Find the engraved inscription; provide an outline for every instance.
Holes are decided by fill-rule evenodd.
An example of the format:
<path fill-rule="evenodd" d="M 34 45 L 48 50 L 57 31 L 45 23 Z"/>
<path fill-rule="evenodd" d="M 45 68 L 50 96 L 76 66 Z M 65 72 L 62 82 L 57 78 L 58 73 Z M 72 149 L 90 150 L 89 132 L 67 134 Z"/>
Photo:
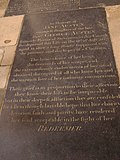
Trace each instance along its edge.
<path fill-rule="evenodd" d="M 19 44 L 17 49 L 17 53 L 13 67 L 9 83 L 5 102 L 2 115 L 7 115 L 6 121 L 7 120 L 12 123 L 29 124 L 34 124 L 37 132 L 63 132 L 67 131 L 72 132 L 77 131 L 79 132 L 90 125 L 97 125 L 100 123 L 106 123 L 114 120 L 119 106 L 120 106 L 120 95 L 118 91 L 118 77 L 113 56 L 108 30 L 105 17 L 105 13 L 103 9 L 91 9 L 91 10 L 57 13 L 30 15 L 25 17 L 25 20 Z M 93 23 L 90 23 L 91 18 Z"/>

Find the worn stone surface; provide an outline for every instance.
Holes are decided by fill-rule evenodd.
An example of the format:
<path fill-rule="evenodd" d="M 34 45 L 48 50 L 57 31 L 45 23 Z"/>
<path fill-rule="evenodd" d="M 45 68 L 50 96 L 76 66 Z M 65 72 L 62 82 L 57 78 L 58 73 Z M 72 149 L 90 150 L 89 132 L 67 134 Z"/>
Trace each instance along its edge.
<path fill-rule="evenodd" d="M 96 7 L 103 6 L 116 5 L 120 4 L 120 1 L 118 0 L 38 0 L 34 1 L 30 0 L 10 0 L 10 2 L 8 8 L 6 12 L 6 16 L 16 15 L 25 14 L 33 13 L 38 12 L 58 11 L 61 10 L 68 10 L 81 8 L 90 7 Z"/>
<path fill-rule="evenodd" d="M 107 7 L 106 8 L 108 22 L 110 33 L 112 43 L 114 54 L 115 59 L 118 71 L 119 77 L 120 79 L 120 6 L 118 5 L 119 6 Z"/>
<path fill-rule="evenodd" d="M 4 48 L 5 52 L 4 51 L 4 56 L 1 63 L 2 66 L 7 66 L 8 64 L 8 66 L 13 64 L 14 56 L 15 58 L 16 45 L 14 46 L 9 46 Z"/>
<path fill-rule="evenodd" d="M 0 18 L 4 16 L 5 10 L 6 9 L 0 9 Z"/>
<path fill-rule="evenodd" d="M 2 107 L 4 100 L 5 93 L 5 89 L 0 89 L 0 113 L 2 108 Z"/>
<path fill-rule="evenodd" d="M 0 30 L 0 46 L 5 46 L 3 47 L 7 46 L 16 45 L 18 40 L 22 25 L 23 20 L 23 16 L 14 16 L 10 17 L 0 18 L 0 25 L 1 23 Z"/>
<path fill-rule="evenodd" d="M 119 106 L 120 108 L 119 84 L 116 66 L 114 60 L 112 47 L 106 17 L 106 13 L 104 8 L 96 8 L 92 9 L 89 9 L 66 12 L 61 12 L 38 14 L 27 15 L 24 22 L 20 39 L 16 52 L 15 60 L 13 66 L 5 98 L 5 102 L 1 114 L 1 128 L 0 137 L 7 137 L 7 140 L 0 143 L 0 156 L 7 160 L 17 160 L 26 160 L 26 156 L 28 160 L 36 160 L 40 159 L 47 160 L 62 160 L 66 159 L 73 160 L 77 160 L 79 156 L 81 160 L 95 160 L 102 160 L 106 159 L 111 160 L 115 159 L 120 160 L 119 150 L 120 146 L 119 139 Z M 13 148 L 17 146 L 17 150 Z"/>
<path fill-rule="evenodd" d="M 5 9 L 7 5 L 9 0 L 0 0 L 0 9 Z"/>
<path fill-rule="evenodd" d="M 8 66 L 0 66 L 0 89 L 5 89 L 7 84 L 9 75 L 10 73 L 10 68 L 12 67 Z"/>
<path fill-rule="evenodd" d="M 5 13 L 6 7 L 7 9 L 8 1 L 9 0 L 0 0 L 0 17 L 3 17 Z"/>
<path fill-rule="evenodd" d="M 17 15 L 22 14 L 26 14 L 40 12 L 54 11 L 65 10 L 78 9 L 80 6 L 80 0 L 34 0 L 36 1 L 30 0 L 11 0 L 9 4 L 8 8 L 6 12 L 6 16 Z"/>
<path fill-rule="evenodd" d="M 5 102 L 3 108 L 1 109 L 0 126 L 0 159 L 11 160 L 25 160 L 27 159 L 32 160 L 78 160 L 76 159 L 85 160 L 120 160 L 120 135 L 119 131 L 120 129 L 120 96 L 118 76 L 117 72 L 120 72 L 120 35 L 120 17 L 120 9 L 117 5 L 116 7 L 107 7 L 106 11 L 102 8 L 79 10 L 81 11 L 55 13 L 37 14 L 25 16 L 25 19 L 19 43 L 15 54 L 16 43 L 18 38 L 19 33 L 12 44 L 8 35 L 11 31 L 7 32 L 6 36 L 1 40 L 5 52 L 1 54 L 0 81 L 0 108 L 1 108 L 10 71 L 10 67 L 5 65 L 11 65 L 15 55 L 15 60 L 13 66 L 5 98 Z M 12 0 L 5 15 L 10 15 L 23 13 L 50 11 L 49 5 L 41 8 L 37 7 L 34 11 L 35 1 L 29 5 L 28 1 L 16 1 Z M 103 4 L 102 0 L 81 1 L 81 7 L 88 7 L 100 5 L 110 5 L 117 4 L 119 1 L 106 0 Z M 63 4 L 59 9 L 52 3 L 53 10 L 64 10 Z M 3 44 L 6 39 L 8 44 Z M 70 9 L 72 6 L 66 6 Z M 15 36 L 12 31 L 11 35 Z M 48 2 L 55 2 L 53 1 L 45 1 Z M 15 25 L 14 23 L 11 28 Z M 107 20 L 106 18 L 107 11 Z"/>
<path fill-rule="evenodd" d="M 0 66 L 2 61 L 4 55 L 4 51 L 3 48 L 0 48 Z"/>
<path fill-rule="evenodd" d="M 2 60 L 3 56 L 3 55 L 0 54 L 0 65 Z"/>
<path fill-rule="evenodd" d="M 80 0 L 80 6 L 81 8 L 88 7 L 96 7 L 105 6 L 116 5 L 120 4 L 120 0 Z"/>

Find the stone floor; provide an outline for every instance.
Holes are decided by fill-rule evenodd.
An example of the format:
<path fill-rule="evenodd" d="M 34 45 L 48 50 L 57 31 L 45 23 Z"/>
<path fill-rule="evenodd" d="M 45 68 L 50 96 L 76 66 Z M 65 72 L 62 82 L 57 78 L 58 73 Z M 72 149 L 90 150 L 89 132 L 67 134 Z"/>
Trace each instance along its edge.
<path fill-rule="evenodd" d="M 9 71 L 11 70 L 7 70 L 4 68 L 10 68 L 8 66 L 4 65 L 2 65 L 4 52 L 4 47 L 1 47 L 0 45 L 0 109 L 4 100 L 4 97 L 6 89 L 5 85 L 7 84 L 5 84 L 8 77 Z M 9 0 L 0 0 L 0 17 L 3 17 L 5 10 L 7 6 Z"/>
<path fill-rule="evenodd" d="M 0 14 L 2 14 L 3 10 L 6 8 L 8 1 L 9 0 L 0 0 Z M 5 91 L 5 89 L 4 88 L 0 88 L 0 108 L 2 104 Z M 2 54 L 1 56 L 2 52 L 0 55 L 0 64 L 1 66 Z"/>
<path fill-rule="evenodd" d="M 0 16 L 1 18 L 4 14 L 6 8 L 9 0 L 0 0 Z"/>
<path fill-rule="evenodd" d="M 0 0 L 0 9 L 2 9 L 6 8 L 8 1 L 9 0 Z"/>
<path fill-rule="evenodd" d="M 4 97 L 7 85 L 7 81 L 9 77 L 10 71 L 13 61 L 15 54 L 15 52 L 19 36 L 22 25 L 22 21 L 23 17 L 19 16 L 18 17 L 4 18 L 0 18 L 0 25 L 1 23 L 0 30 L 0 109 L 3 101 L 4 101 Z M 116 61 L 118 68 L 120 74 L 120 54 L 119 55 L 118 53 L 120 53 L 120 35 L 120 29 L 119 31 L 120 25 L 120 6 L 117 7 L 112 9 L 112 11 L 108 7 L 108 12 L 107 10 L 108 16 L 108 21 L 110 29 L 113 46 L 113 48 L 114 52 L 118 55 L 115 54 Z M 0 0 L 0 17 L 3 17 L 6 8 L 9 0 Z M 6 20 L 6 21 L 4 20 L 5 18 Z M 11 29 L 12 27 L 12 31 Z M 4 32 L 4 36 L 3 34 Z"/>

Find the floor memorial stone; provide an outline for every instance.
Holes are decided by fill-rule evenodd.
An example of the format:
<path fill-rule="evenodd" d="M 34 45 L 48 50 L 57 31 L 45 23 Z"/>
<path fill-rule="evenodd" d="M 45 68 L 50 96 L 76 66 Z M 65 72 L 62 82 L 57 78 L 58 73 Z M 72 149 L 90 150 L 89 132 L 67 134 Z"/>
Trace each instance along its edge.
<path fill-rule="evenodd" d="M 5 102 L 1 112 L 0 127 L 0 159 L 11 160 L 25 160 L 27 159 L 32 160 L 65 160 L 79 160 L 120 160 L 120 142 L 119 144 L 120 137 L 119 133 L 120 127 L 120 110 L 120 97 L 118 71 L 116 65 L 106 17 L 106 12 L 104 8 L 93 8 L 91 9 L 82 9 L 78 10 L 47 13 L 40 13 L 28 15 L 25 16 L 21 34 L 14 61 L 5 98 Z"/>

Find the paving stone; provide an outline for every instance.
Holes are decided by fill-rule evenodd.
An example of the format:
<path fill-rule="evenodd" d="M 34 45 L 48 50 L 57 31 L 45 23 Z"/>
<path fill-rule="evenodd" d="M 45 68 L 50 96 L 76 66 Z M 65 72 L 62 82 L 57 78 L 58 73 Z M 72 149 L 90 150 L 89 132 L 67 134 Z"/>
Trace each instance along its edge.
<path fill-rule="evenodd" d="M 102 6 L 102 7 L 116 5 L 120 4 L 120 0 L 80 0 L 81 4 L 81 8 L 90 7 L 98 7 Z"/>
<path fill-rule="evenodd" d="M 5 89 L 0 89 L 0 110 L 1 112 L 1 108 L 4 101 Z"/>
<path fill-rule="evenodd" d="M 9 46 L 14 45 L 16 44 L 21 30 L 23 19 L 24 16 L 20 15 L 22 16 L 18 16 L 8 17 L 0 18 L 0 25 L 1 23 L 0 30 L 0 46 Z"/>
<path fill-rule="evenodd" d="M 6 86 L 8 79 L 10 71 L 10 68 L 12 67 L 8 66 L 1 66 L 0 69 L 0 89 L 4 89 Z"/>
<path fill-rule="evenodd" d="M 117 68 L 118 70 L 119 76 L 120 78 L 120 4 L 119 6 L 107 7 L 106 8 L 108 23 L 109 28 L 110 32 L 111 39 L 113 47 L 114 55 L 116 63 Z"/>
<path fill-rule="evenodd" d="M 4 16 L 5 10 L 6 9 L 0 9 L 0 18 Z"/>
<path fill-rule="evenodd" d="M 0 55 L 0 66 L 2 61 L 3 55 Z"/>
<path fill-rule="evenodd" d="M 10 0 L 0 0 L 0 9 L 5 9 L 6 8 L 9 1 Z"/>
<path fill-rule="evenodd" d="M 25 14 L 29 14 L 38 12 L 40 12 L 38 13 L 43 12 L 58 11 L 79 9 L 80 5 L 80 0 L 10 0 L 5 16 L 9 16 Z"/>
<path fill-rule="evenodd" d="M 14 46 L 5 47 L 4 57 L 3 58 L 1 64 L 2 66 L 11 65 L 13 64 L 14 57 L 15 55 L 16 45 Z"/>
<path fill-rule="evenodd" d="M 3 49 L 0 49 L 0 66 L 3 58 L 4 53 Z"/>

